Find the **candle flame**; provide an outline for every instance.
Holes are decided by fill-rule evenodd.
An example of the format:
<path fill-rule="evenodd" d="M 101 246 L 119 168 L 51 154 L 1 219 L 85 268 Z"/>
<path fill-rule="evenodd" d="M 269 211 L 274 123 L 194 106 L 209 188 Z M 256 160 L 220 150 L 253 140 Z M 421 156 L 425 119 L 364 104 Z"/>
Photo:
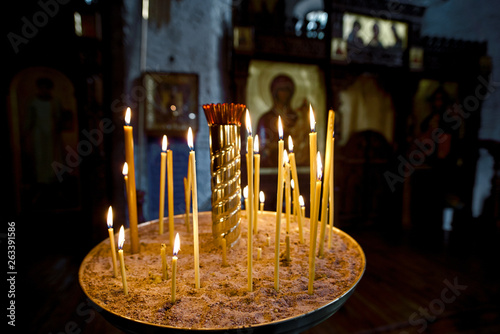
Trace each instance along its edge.
<path fill-rule="evenodd" d="M 243 195 L 246 200 L 248 197 L 248 186 L 245 186 L 243 190 Z"/>
<path fill-rule="evenodd" d="M 288 139 L 288 144 L 289 152 L 292 153 L 294 148 L 292 137 L 289 134 Z"/>
<path fill-rule="evenodd" d="M 317 180 L 321 180 L 322 176 L 322 165 L 320 152 L 318 150 L 316 158 L 317 162 L 317 168 L 316 166 L 317 172 Z"/>
<path fill-rule="evenodd" d="M 108 229 L 114 228 L 113 227 L 113 215 L 112 208 L 113 207 L 109 206 L 107 217 L 107 223 Z"/>
<path fill-rule="evenodd" d="M 310 126 L 311 132 L 315 132 L 315 128 L 316 124 L 314 113 L 312 107 L 312 105 L 310 105 L 309 115 L 310 117 Z"/>
<path fill-rule="evenodd" d="M 283 138 L 283 127 L 281 119 L 281 116 L 279 116 L 278 119 L 278 127 L 279 139 L 282 140 Z"/>
<path fill-rule="evenodd" d="M 293 191 L 294 187 L 294 179 L 291 179 L 290 186 L 291 184 L 291 188 Z"/>
<path fill-rule="evenodd" d="M 306 206 L 305 205 L 304 199 L 302 195 L 299 195 L 299 205 L 302 207 Z"/>
<path fill-rule="evenodd" d="M 260 203 L 264 203 L 265 201 L 265 196 L 263 191 L 260 191 L 259 195 Z"/>
<path fill-rule="evenodd" d="M 128 164 L 126 161 L 123 166 L 122 173 L 125 177 L 126 176 L 128 175 Z"/>
<path fill-rule="evenodd" d="M 173 250 L 173 255 L 176 256 L 177 256 L 178 253 L 180 249 L 180 240 L 179 233 L 177 233 L 175 238 Z"/>
<path fill-rule="evenodd" d="M 254 152 L 255 154 L 259 154 L 259 138 L 257 134 L 255 135 L 254 146 Z"/>
<path fill-rule="evenodd" d="M 250 117 L 249 111 L 250 110 L 246 109 L 246 125 L 247 131 L 249 136 L 252 136 L 252 127 Z"/>
<path fill-rule="evenodd" d="M 123 224 L 120 228 L 119 233 L 118 244 L 118 248 L 120 251 L 123 247 L 125 239 L 124 230 Z"/>
<path fill-rule="evenodd" d="M 287 150 L 285 149 L 283 153 L 283 165 L 287 164 L 289 162 Z"/>
<path fill-rule="evenodd" d="M 194 149 L 193 138 L 192 128 L 190 127 L 189 126 L 187 138 L 188 145 L 191 151 L 192 150 Z"/>
<path fill-rule="evenodd" d="M 125 121 L 126 125 L 130 125 L 131 119 L 131 111 L 130 107 L 127 107 L 125 115 Z"/>
<path fill-rule="evenodd" d="M 163 136 L 162 145 L 162 150 L 163 152 L 167 151 L 167 147 L 168 143 L 167 136 L 165 135 Z"/>

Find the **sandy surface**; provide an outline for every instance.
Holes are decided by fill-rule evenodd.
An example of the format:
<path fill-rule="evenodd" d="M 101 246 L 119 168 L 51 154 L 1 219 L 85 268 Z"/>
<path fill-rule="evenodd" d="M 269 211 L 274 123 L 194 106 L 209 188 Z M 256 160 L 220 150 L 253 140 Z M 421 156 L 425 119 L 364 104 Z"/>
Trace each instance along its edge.
<path fill-rule="evenodd" d="M 178 255 L 178 262 L 176 302 L 171 304 L 171 268 L 172 248 L 169 244 L 168 220 L 165 221 L 165 234 L 159 236 L 157 220 L 139 225 L 140 253 L 131 255 L 127 229 L 124 253 L 129 294 L 125 296 L 123 292 L 121 276 L 113 277 L 111 254 L 109 239 L 103 241 L 92 250 L 83 261 L 80 272 L 80 279 L 84 292 L 100 306 L 119 315 L 151 323 L 184 328 L 230 328 L 265 323 L 299 315 L 316 309 L 340 297 L 354 285 L 363 271 L 364 256 L 358 245 L 343 233 L 334 228 L 331 249 L 327 249 L 323 258 L 316 258 L 316 276 L 313 295 L 308 295 L 309 219 L 305 219 L 304 234 L 305 244 L 300 244 L 296 221 L 291 221 L 291 262 L 280 261 L 280 291 L 274 290 L 275 214 L 270 211 L 259 216 L 259 231 L 254 237 L 253 292 L 247 292 L 247 222 L 243 214 L 240 240 L 227 252 L 229 266 L 222 267 L 222 250 L 212 244 L 211 213 L 199 213 L 200 269 L 201 288 L 195 289 L 194 281 L 193 234 L 187 232 L 183 216 L 175 216 L 175 232 L 180 234 L 181 249 Z M 167 244 L 168 279 L 162 280 L 160 250 L 162 242 Z M 282 219 L 281 252 L 285 251 L 285 218 Z M 262 259 L 257 259 L 257 247 L 262 248 Z M 267 236 L 271 238 L 267 246 Z"/>

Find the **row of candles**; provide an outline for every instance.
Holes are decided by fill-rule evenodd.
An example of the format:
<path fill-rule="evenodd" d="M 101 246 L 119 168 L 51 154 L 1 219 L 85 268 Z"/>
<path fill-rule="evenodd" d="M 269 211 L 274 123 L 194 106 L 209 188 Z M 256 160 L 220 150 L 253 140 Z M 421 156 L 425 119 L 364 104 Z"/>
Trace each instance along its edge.
<path fill-rule="evenodd" d="M 308 294 L 312 294 L 314 281 L 317 235 L 320 227 L 318 256 L 323 257 L 326 226 L 327 219 L 330 221 L 329 245 L 330 245 L 333 222 L 333 207 L 334 197 L 333 186 L 334 170 L 333 166 L 334 156 L 334 110 L 329 110 L 325 153 L 325 169 L 323 173 L 320 153 L 317 149 L 317 138 L 315 118 L 312 107 L 310 107 L 310 121 L 311 131 L 309 135 L 310 163 L 310 237 Z M 288 153 L 284 148 L 282 120 L 279 116 L 278 121 L 278 174 L 276 214 L 275 255 L 274 288 L 279 292 L 279 266 L 281 225 L 283 197 L 285 201 L 286 236 L 285 241 L 287 260 L 290 255 L 290 227 L 291 201 L 293 201 L 299 232 L 299 242 L 304 243 L 303 232 L 304 201 L 300 193 L 292 137 L 288 138 Z M 258 134 L 253 138 L 250 116 L 247 109 L 246 113 L 247 143 L 246 147 L 247 173 L 248 178 L 244 193 L 248 224 L 247 245 L 248 290 L 253 292 L 253 235 L 258 232 L 257 221 L 259 199 L 263 211 L 264 194 L 260 190 L 260 160 Z M 165 190 L 165 173 L 168 180 L 168 208 L 170 245 L 173 245 L 172 270 L 172 302 L 175 301 L 177 254 L 180 248 L 180 241 L 178 232 L 174 241 L 173 202 L 173 175 L 172 151 L 168 149 L 167 139 L 164 135 L 162 143 L 161 161 L 159 225 L 159 234 L 163 235 Z M 130 124 L 131 114 L 130 108 L 126 110 L 124 127 L 126 160 L 123 170 L 128 202 L 131 245 L 131 253 L 139 253 L 139 238 L 138 234 L 134 158 L 133 128 Z M 187 139 L 190 150 L 187 176 L 184 180 L 186 208 L 186 225 L 189 231 L 189 210 L 192 199 L 193 215 L 193 231 L 195 287 L 200 289 L 197 191 L 196 180 L 196 160 L 194 148 L 192 129 L 189 127 Z M 111 245 L 114 276 L 118 275 L 111 206 L 108 211 L 108 229 Z M 123 255 L 124 231 L 122 226 L 119 233 L 118 249 L 124 293 L 128 292 Z M 162 244 L 161 250 L 163 278 L 167 279 L 166 264 L 166 246 Z M 223 265 L 227 264 L 226 249 L 223 237 Z M 326 210 L 330 207 L 328 219 Z M 320 199 L 322 211 L 320 215 Z M 324 195 L 320 198 L 322 189 Z"/>

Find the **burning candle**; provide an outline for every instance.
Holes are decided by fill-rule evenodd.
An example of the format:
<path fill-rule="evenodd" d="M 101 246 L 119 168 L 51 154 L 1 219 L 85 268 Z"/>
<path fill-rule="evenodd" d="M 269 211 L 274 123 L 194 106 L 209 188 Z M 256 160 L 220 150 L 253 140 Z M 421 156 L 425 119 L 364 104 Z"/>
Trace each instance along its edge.
<path fill-rule="evenodd" d="M 283 129 L 280 115 L 278 117 L 278 130 L 279 134 L 278 149 L 278 172 L 277 195 L 276 222 L 275 245 L 275 261 L 274 284 L 275 290 L 279 292 L 279 266 L 280 238 L 281 218 L 282 212 L 283 190 L 283 153 L 284 149 L 283 134 Z"/>
<path fill-rule="evenodd" d="M 310 107 L 309 113 L 310 119 L 310 127 L 311 131 L 309 135 L 310 164 L 310 218 L 312 218 L 312 212 L 314 207 L 315 195 L 316 166 L 316 157 L 315 157 L 317 150 L 317 134 L 315 129 L 316 125 L 314 113 L 311 104 Z"/>
<path fill-rule="evenodd" d="M 254 176 L 254 215 L 253 226 L 254 230 L 253 233 L 256 234 L 257 232 L 258 210 L 259 205 L 259 197 L 256 195 L 259 194 L 260 188 L 260 164 L 259 143 L 259 139 L 258 135 L 255 135 L 254 148 L 254 163 L 255 167 Z"/>
<path fill-rule="evenodd" d="M 168 279 L 168 272 L 166 256 L 166 244 L 162 243 L 161 246 L 161 269 L 162 277 L 164 280 Z"/>
<path fill-rule="evenodd" d="M 125 162 L 122 169 L 122 173 L 124 177 L 125 187 L 127 195 L 128 197 L 128 189 L 129 185 L 128 178 L 128 166 L 127 162 Z"/>
<path fill-rule="evenodd" d="M 107 224 L 110 242 L 112 257 L 112 261 L 114 278 L 118 276 L 118 272 L 116 254 L 114 235 L 113 222 L 113 216 L 112 207 L 110 206 L 108 210 L 107 219 Z"/>
<path fill-rule="evenodd" d="M 164 134 L 162 142 L 161 162 L 160 169 L 160 182 L 159 205 L 159 234 L 162 235 L 164 231 L 164 212 L 165 192 L 165 184 L 166 164 L 166 160 L 167 156 L 166 152 L 167 146 L 167 138 Z"/>
<path fill-rule="evenodd" d="M 300 215 L 302 219 L 305 218 L 305 202 L 302 195 L 300 195 L 299 198 L 300 211 Z"/>
<path fill-rule="evenodd" d="M 323 184 L 323 188 L 321 210 L 321 227 L 319 243 L 319 256 L 323 258 L 324 252 L 324 246 L 326 226 L 327 216 L 327 208 L 329 195 L 329 191 L 332 163 L 331 165 L 332 157 L 332 143 L 331 139 L 333 135 L 333 127 L 335 115 L 332 109 L 329 112 L 327 132 L 326 142 L 325 167 L 325 175 Z"/>
<path fill-rule="evenodd" d="M 252 260 L 253 248 L 253 239 L 254 201 L 254 193 L 253 170 L 254 156 L 253 151 L 254 147 L 253 142 L 251 122 L 248 109 L 246 111 L 246 126 L 248 135 L 247 138 L 247 169 L 248 191 L 248 201 L 247 199 L 248 206 L 247 210 L 248 230 L 247 234 L 248 238 L 247 245 L 247 269 L 248 273 L 247 277 L 248 281 L 248 291 L 253 291 L 253 285 L 252 274 L 253 264 Z"/>
<path fill-rule="evenodd" d="M 248 186 L 245 186 L 243 189 L 243 196 L 244 200 L 245 208 L 247 212 L 247 218 L 248 216 L 248 207 L 249 209 L 248 204 Z"/>
<path fill-rule="evenodd" d="M 174 245 L 173 249 L 172 266 L 172 273 L 171 294 L 171 302 L 174 303 L 176 302 L 176 282 L 177 262 L 177 255 L 180 249 L 180 240 L 178 232 L 175 237 Z"/>
<path fill-rule="evenodd" d="M 257 260 L 261 260 L 262 256 L 262 249 L 263 248 L 259 247 L 257 249 Z"/>
<path fill-rule="evenodd" d="M 123 288 L 125 296 L 126 295 L 128 295 L 128 288 L 127 284 L 125 268 L 123 251 L 123 247 L 125 239 L 124 233 L 124 229 L 123 225 L 122 225 L 119 231 L 118 246 L 118 251 L 120 263 L 122 280 Z"/>
<path fill-rule="evenodd" d="M 139 253 L 138 221 L 137 212 L 135 173 L 134 152 L 133 132 L 133 128 L 130 124 L 131 118 L 131 111 L 129 107 L 126 110 L 124 130 L 125 138 L 125 149 L 126 161 L 128 165 L 128 182 L 127 193 L 129 213 L 130 232 L 131 244 L 131 253 Z"/>
<path fill-rule="evenodd" d="M 310 242 L 309 265 L 309 276 L 308 293 L 312 295 L 314 290 L 313 285 L 315 277 L 315 257 L 317 234 L 317 228 L 319 205 L 319 201 L 315 201 L 314 207 L 312 213 L 310 220 L 311 221 Z M 315 195 L 319 197 L 321 192 L 322 174 L 322 167 L 320 154 L 321 153 L 317 152 L 317 179 L 315 185 Z"/>
<path fill-rule="evenodd" d="M 174 197 L 173 192 L 174 188 L 173 179 L 173 155 L 172 150 L 168 149 L 167 145 L 164 146 L 167 148 L 167 173 L 168 185 L 167 189 L 168 195 L 168 210 L 169 230 L 170 244 L 173 245 L 174 241 Z M 189 232 L 189 227 L 188 230 Z"/>
<path fill-rule="evenodd" d="M 289 136 L 288 141 L 288 145 L 290 153 L 289 154 L 290 166 L 292 174 L 292 180 L 294 180 L 294 193 L 293 191 L 294 199 L 294 210 L 299 201 L 300 188 L 299 186 L 297 169 L 296 164 L 295 155 L 293 151 L 294 147 L 292 138 L 293 137 Z M 299 233 L 299 239 L 300 243 L 304 243 L 303 232 L 303 226 L 302 217 L 299 209 L 297 206 L 297 210 Z"/>
<path fill-rule="evenodd" d="M 196 161 L 194 147 L 193 136 L 191 127 L 189 127 L 188 132 L 188 145 L 190 149 L 189 159 L 190 169 L 191 185 L 192 189 L 193 221 L 193 235 L 194 259 L 195 281 L 195 287 L 200 288 L 199 261 L 199 246 L 198 223 L 198 211 L 197 194 L 196 171 Z"/>

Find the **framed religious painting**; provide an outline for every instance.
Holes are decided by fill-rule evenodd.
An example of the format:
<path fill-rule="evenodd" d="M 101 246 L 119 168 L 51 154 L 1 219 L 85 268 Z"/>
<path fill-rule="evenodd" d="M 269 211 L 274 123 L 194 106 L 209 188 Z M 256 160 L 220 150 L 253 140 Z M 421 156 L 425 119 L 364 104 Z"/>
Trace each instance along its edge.
<path fill-rule="evenodd" d="M 148 72 L 143 75 L 143 82 L 146 92 L 146 97 L 144 102 L 145 124 L 145 132 L 149 135 L 163 135 L 184 136 L 190 126 L 196 133 L 198 126 L 198 105 L 199 83 L 197 74 L 187 73 L 174 73 Z"/>
<path fill-rule="evenodd" d="M 403 55 L 408 43 L 408 23 L 400 21 L 385 19 L 353 13 L 345 12 L 342 17 L 342 36 L 347 45 L 347 58 L 349 62 L 366 63 L 371 63 L 392 66 L 403 66 Z"/>
<path fill-rule="evenodd" d="M 64 211 L 77 210 L 81 207 L 80 188 L 80 164 L 88 153 L 83 148 L 79 140 L 77 110 L 77 105 L 73 83 L 62 72 L 46 67 L 29 67 L 15 75 L 10 85 L 9 104 L 9 117 L 13 157 L 12 166 L 14 177 L 16 203 L 18 211 Z"/>
<path fill-rule="evenodd" d="M 233 45 L 235 52 L 242 54 L 252 54 L 254 51 L 254 27 L 248 27 L 238 26 L 233 28 Z"/>
<path fill-rule="evenodd" d="M 288 150 L 288 136 L 291 136 L 297 163 L 299 170 L 309 169 L 309 134 L 311 130 L 308 110 L 312 107 L 316 119 L 315 129 L 318 134 L 318 147 L 323 157 L 325 142 L 325 135 L 327 118 L 325 85 L 323 72 L 318 66 L 309 64 L 301 64 L 256 60 L 250 61 L 246 90 L 246 104 L 251 115 L 253 129 L 256 129 L 255 133 L 259 135 L 262 172 L 266 173 L 266 168 L 270 167 L 275 168 L 277 159 L 276 144 L 278 140 L 277 125 L 277 117 L 281 115 L 284 134 L 285 146 Z"/>

